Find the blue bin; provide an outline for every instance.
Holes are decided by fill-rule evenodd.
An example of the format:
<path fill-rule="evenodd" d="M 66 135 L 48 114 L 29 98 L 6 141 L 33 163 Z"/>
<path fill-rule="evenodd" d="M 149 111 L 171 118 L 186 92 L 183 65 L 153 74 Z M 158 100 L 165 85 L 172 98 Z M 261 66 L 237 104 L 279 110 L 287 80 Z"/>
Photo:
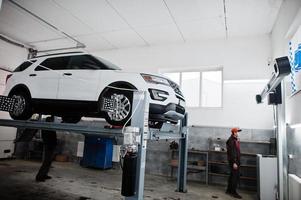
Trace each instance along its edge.
<path fill-rule="evenodd" d="M 84 153 L 83 159 L 81 163 L 83 165 L 82 166 L 95 168 L 104 169 L 112 168 L 112 164 L 113 144 L 112 139 L 102 138 L 98 136 L 86 136 L 85 138 Z"/>

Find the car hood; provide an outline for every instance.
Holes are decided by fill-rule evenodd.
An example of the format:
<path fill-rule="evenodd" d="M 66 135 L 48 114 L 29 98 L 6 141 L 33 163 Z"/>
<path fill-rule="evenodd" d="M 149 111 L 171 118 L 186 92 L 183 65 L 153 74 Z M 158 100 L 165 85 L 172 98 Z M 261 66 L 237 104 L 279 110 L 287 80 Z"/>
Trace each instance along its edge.
<path fill-rule="evenodd" d="M 127 71 L 125 70 L 117 70 L 114 72 L 118 73 L 133 74 L 141 75 L 142 74 L 146 74 L 155 76 L 163 78 L 168 80 L 172 82 L 174 82 L 167 77 L 163 75 L 158 73 L 142 72 Z"/>

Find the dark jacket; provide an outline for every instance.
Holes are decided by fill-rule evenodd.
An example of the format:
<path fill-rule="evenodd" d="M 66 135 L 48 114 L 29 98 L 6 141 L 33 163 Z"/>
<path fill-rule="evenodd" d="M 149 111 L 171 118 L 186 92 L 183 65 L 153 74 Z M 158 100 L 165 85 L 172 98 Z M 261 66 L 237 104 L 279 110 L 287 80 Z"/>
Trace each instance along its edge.
<path fill-rule="evenodd" d="M 51 146 L 55 147 L 57 144 L 57 140 L 56 131 L 42 130 L 42 138 L 45 145 Z"/>
<path fill-rule="evenodd" d="M 240 152 L 239 141 L 235 137 L 231 135 L 227 141 L 226 143 L 227 145 L 227 152 L 228 160 L 231 166 L 234 162 L 235 163 L 239 165 L 240 165 Z"/>

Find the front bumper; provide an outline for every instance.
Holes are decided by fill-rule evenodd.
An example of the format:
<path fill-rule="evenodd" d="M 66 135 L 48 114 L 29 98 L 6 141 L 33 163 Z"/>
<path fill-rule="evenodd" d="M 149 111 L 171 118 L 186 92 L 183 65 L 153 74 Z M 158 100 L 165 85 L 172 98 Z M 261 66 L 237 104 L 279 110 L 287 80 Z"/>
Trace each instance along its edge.
<path fill-rule="evenodd" d="M 182 106 L 178 104 L 172 103 L 170 103 L 166 105 L 152 104 L 151 102 L 149 109 L 149 120 L 152 121 L 163 122 L 167 121 L 176 122 L 179 120 L 184 118 L 185 112 L 185 108 Z"/>

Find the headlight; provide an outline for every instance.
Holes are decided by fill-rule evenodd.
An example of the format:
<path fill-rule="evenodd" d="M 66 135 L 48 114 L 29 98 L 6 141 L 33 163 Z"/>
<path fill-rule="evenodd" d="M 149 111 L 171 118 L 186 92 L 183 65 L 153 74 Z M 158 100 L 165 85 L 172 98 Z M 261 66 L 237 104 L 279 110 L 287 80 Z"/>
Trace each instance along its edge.
<path fill-rule="evenodd" d="M 150 95 L 153 100 L 165 101 L 167 98 L 169 94 L 168 92 L 160 90 L 154 89 L 149 89 Z"/>
<path fill-rule="evenodd" d="M 159 84 L 168 85 L 169 87 L 169 83 L 167 79 L 152 75 L 146 74 L 141 74 L 141 75 L 146 82 L 155 84 Z"/>

